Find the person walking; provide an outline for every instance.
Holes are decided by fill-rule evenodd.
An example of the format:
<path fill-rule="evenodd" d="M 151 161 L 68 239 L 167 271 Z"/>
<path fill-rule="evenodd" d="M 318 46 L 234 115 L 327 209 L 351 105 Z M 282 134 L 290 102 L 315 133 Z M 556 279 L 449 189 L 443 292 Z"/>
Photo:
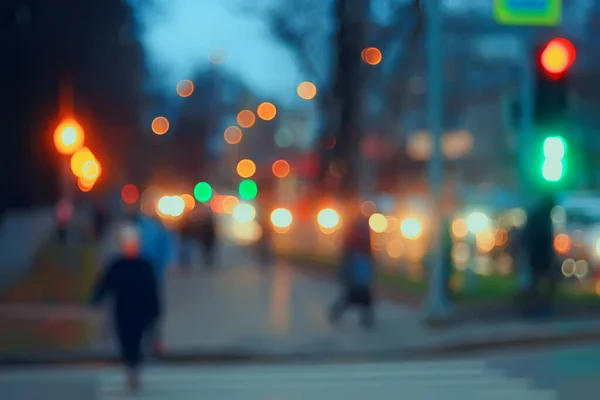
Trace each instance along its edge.
<path fill-rule="evenodd" d="M 346 215 L 354 216 L 354 221 L 350 224 L 344 240 L 342 259 L 339 270 L 339 274 L 342 291 L 340 298 L 331 306 L 329 313 L 330 322 L 335 324 L 339 322 L 347 309 L 354 306 L 361 309 L 361 321 L 364 327 L 369 328 L 373 326 L 375 317 L 374 312 L 373 286 L 375 274 L 370 235 L 370 230 L 367 218 L 362 216 L 357 211 Z"/>
<path fill-rule="evenodd" d="M 203 255 L 204 263 L 207 268 L 211 268 L 215 266 L 215 250 L 218 244 L 218 238 L 216 218 L 214 213 L 211 209 L 206 207 L 200 222 L 200 239 Z"/>
<path fill-rule="evenodd" d="M 113 299 L 112 317 L 114 324 L 115 332 L 119 346 L 121 359 L 126 369 L 127 389 L 135 393 L 140 388 L 140 368 L 142 361 L 142 349 L 145 336 L 150 333 L 158 318 L 161 313 L 160 298 L 157 278 L 154 267 L 140 254 L 140 232 L 135 225 L 131 224 L 121 228 L 118 239 L 121 245 L 122 255 L 116 258 L 106 267 L 93 292 L 92 301 L 93 306 L 99 306 L 109 297 Z"/>
<path fill-rule="evenodd" d="M 140 256 L 149 262 L 153 267 L 157 280 L 161 298 L 165 296 L 168 271 L 176 265 L 178 257 L 178 245 L 176 236 L 166 228 L 161 221 L 145 214 L 135 207 L 125 208 L 125 215 L 106 232 L 102 246 L 102 264 L 106 266 L 123 253 L 118 241 L 118 234 L 124 225 L 132 225 L 137 228 L 139 236 L 139 250 Z M 155 328 L 154 351 L 159 355 L 163 350 L 163 345 L 159 319 L 157 319 Z"/>
<path fill-rule="evenodd" d="M 556 262 L 556 257 L 553 246 L 553 225 L 551 217 L 551 212 L 555 205 L 555 200 L 553 194 L 548 194 L 541 201 L 535 209 L 531 212 L 526 224 L 522 237 L 526 245 L 530 271 L 530 281 L 529 289 L 524 302 L 524 315 L 536 316 L 551 313 L 558 286 L 560 271 Z"/>

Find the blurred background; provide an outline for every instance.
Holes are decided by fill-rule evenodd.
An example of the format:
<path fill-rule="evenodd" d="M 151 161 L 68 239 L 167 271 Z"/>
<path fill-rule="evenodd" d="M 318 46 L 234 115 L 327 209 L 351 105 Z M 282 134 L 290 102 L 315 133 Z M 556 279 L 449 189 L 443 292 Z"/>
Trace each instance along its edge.
<path fill-rule="evenodd" d="M 86 304 L 103 265 L 101 244 L 108 226 L 132 208 L 163 222 L 182 245 L 184 221 L 200 209 L 214 213 L 218 237 L 216 269 L 204 270 L 197 243 L 191 245 L 192 272 L 172 273 L 167 283 L 164 357 L 202 359 L 208 355 L 319 356 L 404 354 L 515 345 L 530 347 L 549 340 L 574 344 L 599 338 L 600 183 L 599 162 L 600 50 L 595 40 L 600 20 L 600 7 L 593 0 L 562 1 L 560 23 L 505 22 L 497 9 L 507 2 L 464 0 L 425 1 L 415 0 L 133 0 L 73 1 L 5 0 L 0 8 L 4 61 L 0 67 L 2 134 L 0 184 L 0 358 L 7 366 L 19 361 L 110 360 L 113 344 L 99 329 Z M 344 326 L 341 332 L 327 323 L 327 308 L 336 296 L 335 273 L 342 254 L 349 198 L 368 220 L 374 256 L 381 328 L 370 333 Z M 553 269 L 559 276 L 553 315 L 533 322 L 515 309 L 515 299 L 529 279 L 527 261 L 519 260 L 513 248 L 526 240 L 515 234 L 526 226 L 531 208 L 547 192 L 557 197 L 552 213 Z M 568 38 L 569 64 L 547 82 L 543 76 L 563 53 L 544 63 L 537 50 L 555 38 Z M 540 385 L 569 393 L 577 385 L 568 379 L 558 388 L 561 364 L 532 378 Z M 266 240 L 273 258 L 257 257 L 255 248 Z M 502 367 L 522 375 L 517 362 L 509 358 Z M 568 351 L 560 356 L 575 363 L 581 355 Z M 543 365 L 549 352 L 529 359 Z M 589 343 L 587 352 L 600 355 L 600 349 Z M 547 165 L 558 156 L 559 169 Z"/>

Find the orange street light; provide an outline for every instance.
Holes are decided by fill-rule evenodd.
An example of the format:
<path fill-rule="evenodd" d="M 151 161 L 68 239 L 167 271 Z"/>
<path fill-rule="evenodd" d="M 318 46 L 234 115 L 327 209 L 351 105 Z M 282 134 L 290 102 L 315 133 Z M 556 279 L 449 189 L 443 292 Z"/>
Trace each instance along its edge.
<path fill-rule="evenodd" d="M 73 154 L 76 151 L 83 146 L 84 140 L 84 131 L 80 124 L 74 118 L 67 118 L 60 123 L 56 128 L 54 132 L 54 143 L 57 150 L 60 154 L 67 155 Z"/>
<path fill-rule="evenodd" d="M 95 157 L 93 153 L 87 147 L 83 147 L 78 150 L 72 155 L 70 164 L 72 173 L 79 178 L 83 177 L 83 168 L 84 164 L 88 161 L 94 161 Z"/>
<path fill-rule="evenodd" d="M 83 192 L 88 192 L 92 190 L 94 186 L 96 181 L 94 180 L 89 180 L 85 178 L 78 178 L 77 185 L 78 183 L 78 188 Z"/>
<path fill-rule="evenodd" d="M 84 163 L 82 167 L 82 178 L 96 181 L 101 174 L 101 167 L 98 161 L 94 159 L 95 160 L 89 160 Z"/>

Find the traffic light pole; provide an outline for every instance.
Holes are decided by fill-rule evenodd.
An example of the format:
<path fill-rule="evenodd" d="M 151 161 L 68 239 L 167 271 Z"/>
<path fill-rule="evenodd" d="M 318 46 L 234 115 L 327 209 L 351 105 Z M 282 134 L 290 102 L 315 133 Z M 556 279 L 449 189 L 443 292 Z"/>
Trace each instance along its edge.
<path fill-rule="evenodd" d="M 534 99 L 535 87 L 534 70 L 535 66 L 530 56 L 532 47 L 532 44 L 530 35 L 526 35 L 523 40 L 522 45 L 523 57 L 521 57 L 522 61 L 521 101 L 521 116 L 518 145 L 519 155 L 518 168 L 519 166 L 519 184 L 521 203 L 524 207 L 527 207 L 531 196 L 531 186 L 533 175 L 531 172 L 531 158 L 534 153 Z M 519 280 L 518 284 L 520 289 L 524 290 L 528 288 L 531 280 L 529 267 L 520 265 L 517 272 Z M 519 263 L 525 263 L 526 259 L 521 259 Z"/>
<path fill-rule="evenodd" d="M 534 102 L 535 82 L 533 73 L 535 66 L 530 56 L 532 46 L 531 41 L 529 36 L 525 36 L 522 45 L 523 55 L 522 60 L 521 99 L 521 116 L 518 145 L 519 153 L 519 187 L 522 200 L 524 206 L 530 200 L 531 192 L 530 193 L 532 173 L 530 173 L 531 167 L 531 156 L 533 155 L 534 123 Z"/>
<path fill-rule="evenodd" d="M 433 146 L 431 157 L 428 166 L 428 173 L 430 192 L 436 204 L 436 211 L 437 231 L 434 235 L 432 243 L 427 275 L 429 282 L 425 307 L 425 317 L 430 320 L 445 319 L 450 313 L 451 308 L 446 295 L 444 276 L 443 251 L 443 216 L 441 210 L 441 195 L 443 183 L 443 161 L 441 149 L 441 142 L 443 131 L 443 70 L 442 17 L 440 0 L 431 0 L 426 3 L 427 11 L 427 48 L 428 78 L 427 93 L 428 123 Z"/>

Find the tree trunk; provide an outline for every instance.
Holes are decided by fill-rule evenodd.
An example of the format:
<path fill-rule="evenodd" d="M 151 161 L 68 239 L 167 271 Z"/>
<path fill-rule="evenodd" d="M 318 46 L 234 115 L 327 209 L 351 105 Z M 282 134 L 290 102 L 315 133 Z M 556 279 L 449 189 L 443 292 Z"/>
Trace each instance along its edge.
<path fill-rule="evenodd" d="M 369 14 L 369 0 L 338 0 L 336 10 L 339 23 L 339 29 L 337 39 L 338 59 L 336 71 L 336 79 L 334 89 L 334 96 L 338 99 L 340 107 L 340 121 L 334 155 L 344 163 L 345 173 L 341 181 L 338 194 L 344 198 L 355 197 L 358 193 L 358 177 L 360 153 L 359 148 L 362 129 L 362 88 L 363 84 L 361 53 L 364 47 L 364 34 L 365 28 L 364 17 Z"/>

